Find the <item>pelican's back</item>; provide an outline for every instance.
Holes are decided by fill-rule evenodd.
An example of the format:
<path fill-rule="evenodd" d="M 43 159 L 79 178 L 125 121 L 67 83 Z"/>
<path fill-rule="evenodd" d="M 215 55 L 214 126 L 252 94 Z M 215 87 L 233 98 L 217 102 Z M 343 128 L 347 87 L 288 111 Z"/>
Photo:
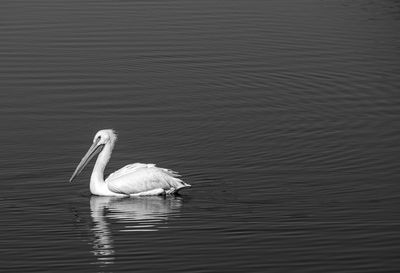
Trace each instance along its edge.
<path fill-rule="evenodd" d="M 153 164 L 148 164 L 136 163 L 128 165 L 112 174 L 105 181 L 111 191 L 118 193 L 129 194 L 134 194 L 162 188 L 167 191 L 172 189 L 176 192 L 183 188 L 190 187 L 190 185 L 177 178 L 180 176 L 176 172 L 166 169 L 157 167 Z"/>

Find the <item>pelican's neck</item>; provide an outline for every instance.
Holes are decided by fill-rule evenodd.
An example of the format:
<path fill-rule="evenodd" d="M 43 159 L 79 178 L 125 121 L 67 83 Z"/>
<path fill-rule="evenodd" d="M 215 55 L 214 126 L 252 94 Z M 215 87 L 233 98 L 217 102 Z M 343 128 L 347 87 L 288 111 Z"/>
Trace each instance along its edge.
<path fill-rule="evenodd" d="M 91 176 L 90 183 L 90 189 L 92 193 L 92 194 L 99 195 L 110 195 L 110 192 L 104 180 L 104 171 L 106 166 L 110 159 L 114 145 L 114 143 L 107 142 L 109 143 L 106 143 L 102 151 L 98 156 Z"/>

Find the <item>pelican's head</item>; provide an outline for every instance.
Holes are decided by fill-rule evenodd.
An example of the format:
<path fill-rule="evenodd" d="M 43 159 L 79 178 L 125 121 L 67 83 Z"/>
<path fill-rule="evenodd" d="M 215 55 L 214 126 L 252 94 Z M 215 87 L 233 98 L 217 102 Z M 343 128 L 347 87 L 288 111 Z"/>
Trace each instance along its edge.
<path fill-rule="evenodd" d="M 111 129 L 105 129 L 98 131 L 94 137 L 93 142 L 93 143 L 87 152 L 78 165 L 70 179 L 71 183 L 82 171 L 91 160 L 94 157 L 98 154 L 103 150 L 104 146 L 109 145 L 112 149 L 117 139 L 117 136 L 115 131 Z"/>
<path fill-rule="evenodd" d="M 97 140 L 98 141 L 98 145 L 104 145 L 108 143 L 113 144 L 115 143 L 117 139 L 117 135 L 115 131 L 112 129 L 102 129 L 104 130 L 99 130 L 95 135 L 93 141 L 94 144 Z"/>

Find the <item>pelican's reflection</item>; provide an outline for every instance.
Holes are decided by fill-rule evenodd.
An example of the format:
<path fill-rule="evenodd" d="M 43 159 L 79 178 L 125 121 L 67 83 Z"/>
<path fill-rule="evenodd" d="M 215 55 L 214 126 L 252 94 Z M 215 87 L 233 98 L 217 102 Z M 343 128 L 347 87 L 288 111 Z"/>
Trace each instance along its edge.
<path fill-rule="evenodd" d="M 182 202 L 181 198 L 175 197 L 163 197 L 159 196 L 138 198 L 123 198 L 100 196 L 91 196 L 90 203 L 91 215 L 94 225 L 92 229 L 94 233 L 93 246 L 93 253 L 96 257 L 99 264 L 105 265 L 114 263 L 115 252 L 112 233 L 116 229 L 111 226 L 111 222 L 123 224 L 120 230 L 125 232 L 148 231 L 157 231 L 165 222 L 171 214 L 179 212 Z"/>

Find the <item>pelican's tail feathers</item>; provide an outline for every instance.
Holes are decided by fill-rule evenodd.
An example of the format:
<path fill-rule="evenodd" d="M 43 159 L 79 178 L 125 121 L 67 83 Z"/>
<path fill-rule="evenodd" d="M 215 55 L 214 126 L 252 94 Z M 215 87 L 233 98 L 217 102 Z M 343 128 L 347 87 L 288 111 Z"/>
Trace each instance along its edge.
<path fill-rule="evenodd" d="M 180 179 L 176 179 L 178 180 L 177 186 L 174 188 L 173 189 L 170 193 L 173 194 L 178 194 L 180 190 L 187 188 L 191 188 L 191 185 L 185 182 Z"/>
<path fill-rule="evenodd" d="M 185 182 L 181 179 L 180 180 L 181 175 L 177 172 L 174 171 L 170 169 L 161 168 L 162 172 L 168 176 L 170 181 L 170 185 L 174 187 L 176 190 L 177 191 L 183 188 L 187 188 L 192 186 L 191 185 Z"/>

